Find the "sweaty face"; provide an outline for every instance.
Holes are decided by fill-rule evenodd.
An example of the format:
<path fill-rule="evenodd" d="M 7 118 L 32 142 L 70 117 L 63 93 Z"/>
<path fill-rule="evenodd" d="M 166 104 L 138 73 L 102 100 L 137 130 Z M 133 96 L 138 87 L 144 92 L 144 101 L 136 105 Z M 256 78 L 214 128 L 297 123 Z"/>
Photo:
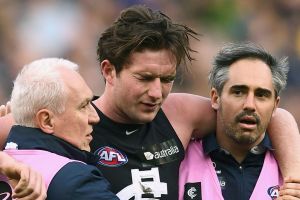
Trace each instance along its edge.
<path fill-rule="evenodd" d="M 144 50 L 146 51 L 133 53 L 130 58 L 130 63 L 126 65 L 116 77 L 114 84 L 113 95 L 114 96 L 113 100 L 115 105 L 114 112 L 116 116 L 114 118 L 123 123 L 145 123 L 153 120 L 165 98 L 170 93 L 176 73 L 176 60 L 169 51 L 165 50 L 154 51 Z"/>
<path fill-rule="evenodd" d="M 72 144 L 81 150 L 85 150 L 90 151 L 89 143 L 91 142 L 92 138 L 91 134 L 92 130 L 92 124 L 96 123 L 100 120 L 95 110 L 91 104 L 92 96 L 92 92 L 85 82 L 78 73 L 70 70 L 62 72 L 64 78 L 68 94 L 67 102 L 63 113 L 54 116 L 55 129 L 54 130 L 54 135 L 61 138 L 66 141 Z"/>
<path fill-rule="evenodd" d="M 268 66 L 263 62 L 257 59 L 243 59 L 232 64 L 229 69 L 229 79 L 225 84 L 221 96 L 215 99 L 216 103 L 215 105 L 218 110 L 217 114 L 218 116 L 218 127 L 217 129 L 220 136 L 225 140 L 235 143 L 253 146 L 259 143 L 263 138 L 265 132 L 274 110 L 277 106 L 279 99 L 275 97 L 274 87 L 272 83 L 272 75 Z M 212 92 L 217 96 L 218 96 L 216 91 Z"/>

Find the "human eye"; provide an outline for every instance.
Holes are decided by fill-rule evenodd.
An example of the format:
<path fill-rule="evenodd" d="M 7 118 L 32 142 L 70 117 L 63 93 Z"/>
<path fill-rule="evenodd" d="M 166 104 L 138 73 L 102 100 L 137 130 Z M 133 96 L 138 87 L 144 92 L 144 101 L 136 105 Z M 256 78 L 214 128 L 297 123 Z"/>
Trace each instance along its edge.
<path fill-rule="evenodd" d="M 235 85 L 230 88 L 230 93 L 234 95 L 235 96 L 239 97 L 244 95 L 244 94 L 248 93 L 248 89 L 249 91 L 248 87 L 247 87 L 243 85 Z"/>
<path fill-rule="evenodd" d="M 240 89 L 236 88 L 232 90 L 232 94 L 236 95 L 237 96 L 241 96 L 243 93 L 244 92 Z"/>
<path fill-rule="evenodd" d="M 166 77 L 162 77 L 161 80 L 162 83 L 170 83 L 174 81 L 175 80 L 175 76 L 170 76 Z"/>
<path fill-rule="evenodd" d="M 140 81 L 146 82 L 149 81 L 153 80 L 155 78 L 153 76 L 145 75 L 137 75 L 136 78 Z"/>
<path fill-rule="evenodd" d="M 272 96 L 270 95 L 272 95 L 270 91 L 264 90 L 260 90 L 256 91 L 256 94 L 255 95 L 260 98 L 268 98 Z"/>
<path fill-rule="evenodd" d="M 83 104 L 81 108 L 84 109 L 86 109 L 87 108 L 89 104 Z"/>
<path fill-rule="evenodd" d="M 86 100 L 85 102 L 81 104 L 81 109 L 85 109 L 89 108 L 89 107 L 91 104 L 91 100 Z"/>

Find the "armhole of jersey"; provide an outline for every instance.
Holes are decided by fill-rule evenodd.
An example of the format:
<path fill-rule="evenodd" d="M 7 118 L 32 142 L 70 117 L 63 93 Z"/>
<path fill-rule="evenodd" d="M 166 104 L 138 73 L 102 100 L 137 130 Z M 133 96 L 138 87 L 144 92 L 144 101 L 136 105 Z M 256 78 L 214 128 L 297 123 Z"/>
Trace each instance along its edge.
<path fill-rule="evenodd" d="M 176 132 L 169 121 L 167 117 L 163 111 L 164 110 L 160 109 L 157 114 L 156 118 L 159 118 L 163 120 L 165 122 L 160 125 L 162 125 L 166 128 L 172 131 L 171 132 L 171 133 L 174 137 L 176 141 L 180 146 L 180 149 L 182 153 L 182 159 L 183 159 L 185 155 L 185 151 L 183 146 Z"/>

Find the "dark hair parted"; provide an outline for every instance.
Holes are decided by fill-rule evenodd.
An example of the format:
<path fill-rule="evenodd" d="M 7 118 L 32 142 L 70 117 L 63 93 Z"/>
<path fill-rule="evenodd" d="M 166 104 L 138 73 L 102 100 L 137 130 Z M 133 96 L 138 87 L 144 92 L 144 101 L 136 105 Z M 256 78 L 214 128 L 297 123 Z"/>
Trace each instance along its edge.
<path fill-rule="evenodd" d="M 177 65 L 178 67 L 182 62 L 186 63 L 187 59 L 190 61 L 193 59 L 190 53 L 195 51 L 190 48 L 190 37 L 197 39 L 198 34 L 187 26 L 179 24 L 173 23 L 171 19 L 160 11 L 155 11 L 143 5 L 135 5 L 122 11 L 120 15 L 112 25 L 102 33 L 98 42 L 98 47 L 97 51 L 98 59 L 101 62 L 106 59 L 110 61 L 115 67 L 117 73 L 121 71 L 124 65 L 130 62 L 130 55 L 135 52 L 141 52 L 144 50 L 160 50 L 165 49 L 170 50 L 176 59 Z"/>
<path fill-rule="evenodd" d="M 268 65 L 271 71 L 272 75 L 272 79 L 275 90 L 275 95 L 279 96 L 281 91 L 285 88 L 287 81 L 287 74 L 289 70 L 288 61 L 287 57 L 282 58 L 278 60 L 269 53 L 262 47 L 258 45 L 248 41 L 247 42 L 231 43 L 225 44 L 217 54 L 213 62 L 213 66 L 209 76 L 209 82 L 211 86 L 217 90 L 220 95 L 223 89 L 224 85 L 228 79 L 228 74 L 230 65 L 231 65 L 237 61 L 243 59 L 250 59 L 248 58 L 258 59 L 262 61 Z"/>

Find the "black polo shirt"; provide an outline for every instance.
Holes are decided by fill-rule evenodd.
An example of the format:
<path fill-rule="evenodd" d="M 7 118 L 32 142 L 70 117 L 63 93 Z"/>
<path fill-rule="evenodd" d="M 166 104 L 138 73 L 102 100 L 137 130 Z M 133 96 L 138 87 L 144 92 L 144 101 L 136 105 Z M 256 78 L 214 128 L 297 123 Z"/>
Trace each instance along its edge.
<path fill-rule="evenodd" d="M 267 133 L 261 143 L 251 149 L 242 163 L 238 163 L 232 156 L 229 152 L 221 148 L 218 144 L 216 139 L 215 134 L 211 134 L 203 139 L 203 146 L 205 154 L 209 154 L 215 168 L 220 184 L 222 190 L 222 194 L 225 200 L 249 200 L 256 184 L 258 178 L 260 174 L 264 161 L 266 150 L 272 150 L 271 143 Z"/>

